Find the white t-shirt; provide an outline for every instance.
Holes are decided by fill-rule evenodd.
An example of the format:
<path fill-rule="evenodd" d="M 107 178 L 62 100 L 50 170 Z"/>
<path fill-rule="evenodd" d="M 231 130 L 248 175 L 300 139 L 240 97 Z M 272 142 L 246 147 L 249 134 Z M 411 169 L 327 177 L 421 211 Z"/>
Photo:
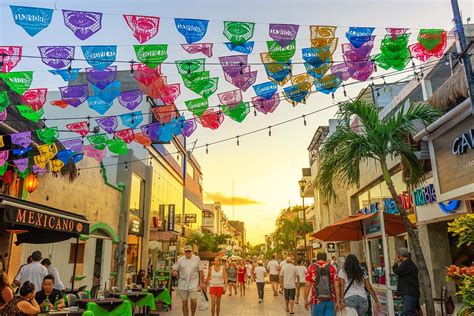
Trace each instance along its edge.
<path fill-rule="evenodd" d="M 278 275 L 278 268 L 279 266 L 277 261 L 275 260 L 270 260 L 267 265 L 267 269 L 269 270 L 269 274 L 274 275 Z"/>
<path fill-rule="evenodd" d="M 364 298 L 368 298 L 367 297 L 366 291 L 364 286 L 364 282 L 360 283 L 354 281 L 344 297 L 344 298 L 356 295 Z M 348 278 L 344 269 L 341 269 L 338 274 L 338 277 L 344 280 L 344 287 L 345 285 L 344 291 L 346 290 L 349 285 L 351 281 L 352 280 L 348 280 Z M 364 279 L 368 279 L 365 273 L 364 274 Z"/>
<path fill-rule="evenodd" d="M 172 267 L 172 269 L 178 271 L 178 289 L 183 290 L 193 290 L 197 288 L 199 284 L 200 273 L 204 268 L 203 264 L 198 256 L 192 255 L 192 257 L 188 259 L 186 256 L 182 256 Z"/>
<path fill-rule="evenodd" d="M 299 282 L 301 283 L 305 283 L 306 278 L 307 268 L 304 266 L 296 266 L 296 268 L 298 272 L 300 280 Z"/>
<path fill-rule="evenodd" d="M 29 281 L 35 285 L 35 288 L 38 292 L 42 287 L 43 278 L 48 275 L 48 271 L 38 260 L 33 262 L 22 266 L 15 279 L 22 284 L 27 281 Z"/>
<path fill-rule="evenodd" d="M 298 271 L 294 265 L 290 263 L 286 263 L 282 268 L 280 272 L 280 276 L 282 276 L 283 280 L 283 285 L 284 289 L 295 289 L 296 287 L 297 278 L 298 274 Z"/>
<path fill-rule="evenodd" d="M 50 265 L 47 269 L 49 274 L 53 275 L 54 279 L 54 289 L 58 289 L 58 290 L 62 291 L 66 288 L 65 287 L 62 281 L 61 281 L 58 269 Z"/>
<path fill-rule="evenodd" d="M 254 272 L 256 276 L 256 282 L 260 283 L 264 283 L 265 281 L 265 277 L 266 269 L 262 266 L 257 266 L 254 271 Z"/>
<path fill-rule="evenodd" d="M 246 264 L 245 266 L 247 271 L 247 275 L 250 276 L 252 275 L 253 266 L 250 264 Z"/>

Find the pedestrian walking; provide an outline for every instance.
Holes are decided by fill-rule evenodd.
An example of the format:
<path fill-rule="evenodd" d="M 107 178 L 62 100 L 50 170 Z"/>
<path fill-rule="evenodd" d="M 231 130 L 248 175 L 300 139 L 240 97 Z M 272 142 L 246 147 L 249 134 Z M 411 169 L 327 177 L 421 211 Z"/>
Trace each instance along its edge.
<path fill-rule="evenodd" d="M 221 264 L 221 260 L 219 257 L 215 257 L 213 265 L 209 269 L 206 284 L 208 284 L 210 288 L 209 292 L 211 296 L 211 316 L 219 316 L 220 314 L 221 297 L 225 294 L 226 290 L 227 282 L 227 274 L 225 268 Z"/>
<path fill-rule="evenodd" d="M 317 261 L 309 267 L 306 276 L 306 281 L 304 298 L 305 302 L 305 308 L 311 311 L 311 316 L 333 316 L 336 314 L 336 310 L 340 295 L 338 290 L 340 290 L 338 280 L 337 271 L 334 266 L 327 262 L 327 253 L 319 252 L 316 257 Z M 310 299 L 308 301 L 308 296 L 311 291 Z"/>
<path fill-rule="evenodd" d="M 254 270 L 254 278 L 256 282 L 258 293 L 259 301 L 257 302 L 262 303 L 263 303 L 264 297 L 264 290 L 265 282 L 266 270 L 263 266 L 263 262 L 262 260 L 258 260 L 257 265 Z"/>
<path fill-rule="evenodd" d="M 197 300 L 200 296 L 202 287 L 204 283 L 204 274 L 203 272 L 204 266 L 200 258 L 192 253 L 192 247 L 188 245 L 184 247 L 185 255 L 179 258 L 177 262 L 172 267 L 172 275 L 177 276 L 178 280 L 177 294 L 182 302 L 182 311 L 184 316 L 189 316 L 188 300 L 191 302 L 191 316 L 194 316 L 197 308 Z"/>
<path fill-rule="evenodd" d="M 243 259 L 241 259 L 237 267 L 237 279 L 239 288 L 240 296 L 245 296 L 245 285 L 247 274 L 247 272 L 245 264 Z"/>
<path fill-rule="evenodd" d="M 300 282 L 298 271 L 292 262 L 292 257 L 286 258 L 286 264 L 282 268 L 280 272 L 280 281 L 284 289 L 285 304 L 286 308 L 286 312 L 289 312 L 290 314 L 294 314 L 294 304 L 296 293 L 296 284 Z"/>
<path fill-rule="evenodd" d="M 48 271 L 48 274 L 53 276 L 54 278 L 54 289 L 56 289 L 60 291 L 64 291 L 65 289 L 65 287 L 62 281 L 61 281 L 58 269 L 53 266 L 52 266 L 51 262 L 49 258 L 46 258 L 41 261 L 41 263 L 44 267 L 45 266 Z"/>
<path fill-rule="evenodd" d="M 374 291 L 370 283 L 366 274 L 361 267 L 358 258 L 352 254 L 348 254 L 345 259 L 343 268 L 339 271 L 338 278 L 339 276 L 340 292 L 342 294 L 340 297 L 340 308 L 350 307 L 357 311 L 358 316 L 364 316 L 366 313 L 369 305 L 368 303 L 366 290 L 370 293 L 376 305 L 376 312 L 380 311 L 381 306 L 377 296 Z"/>
<path fill-rule="evenodd" d="M 274 253 L 272 256 L 272 260 L 269 261 L 267 265 L 267 269 L 269 273 L 270 277 L 269 276 L 271 284 L 274 295 L 274 296 L 278 296 L 277 290 L 278 292 L 279 276 L 279 265 L 277 261 L 275 260 L 276 256 Z"/>
<path fill-rule="evenodd" d="M 296 285 L 296 297 L 295 304 L 299 304 L 299 300 L 302 287 L 304 290 L 307 270 L 306 266 L 305 266 L 303 261 L 300 258 L 298 261 L 297 259 L 297 264 L 296 268 L 298 272 L 299 277 L 299 281 Z"/>
<path fill-rule="evenodd" d="M 398 255 L 392 268 L 394 273 L 398 276 L 397 294 L 402 297 L 404 308 L 404 315 L 411 316 L 419 316 L 420 306 L 419 300 L 420 296 L 418 273 L 418 269 L 415 264 L 411 259 L 408 249 L 403 247 L 403 248 L 398 249 Z"/>
<path fill-rule="evenodd" d="M 24 284 L 27 280 L 34 284 L 36 290 L 41 288 L 44 277 L 48 274 L 48 270 L 41 264 L 42 256 L 41 251 L 34 251 L 31 256 L 33 261 L 21 267 L 15 279 L 19 284 Z"/>
<path fill-rule="evenodd" d="M 247 284 L 249 287 L 252 280 L 253 276 L 253 266 L 251 261 L 249 260 L 247 260 L 245 267 L 246 267 L 247 275 Z"/>
<path fill-rule="evenodd" d="M 237 294 L 237 290 L 236 286 L 237 280 L 237 269 L 234 262 L 232 261 L 231 261 L 227 269 L 227 275 L 228 281 L 227 281 L 229 289 L 229 296 L 232 296 L 232 290 L 233 288 L 235 292 L 235 296 Z"/>
<path fill-rule="evenodd" d="M 281 274 L 281 270 L 287 263 L 288 262 L 284 259 L 286 258 L 282 258 L 282 259 L 279 264 L 279 274 Z M 283 294 L 283 285 L 280 281 L 280 291 L 279 289 L 280 294 Z"/>

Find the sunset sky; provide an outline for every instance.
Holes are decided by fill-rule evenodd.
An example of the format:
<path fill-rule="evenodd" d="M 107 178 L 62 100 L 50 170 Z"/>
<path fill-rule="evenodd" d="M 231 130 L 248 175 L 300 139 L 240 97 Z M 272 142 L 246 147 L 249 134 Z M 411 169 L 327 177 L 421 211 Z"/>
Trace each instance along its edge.
<path fill-rule="evenodd" d="M 215 0 L 118 1 L 114 0 L 23 1 L 1 0 L 2 6 L 1 20 L 11 19 L 11 11 L 5 6 L 10 4 L 43 7 L 53 7 L 80 10 L 104 12 L 104 25 L 102 30 L 84 44 L 73 35 L 63 24 L 61 12 L 56 12 L 52 23 L 42 36 L 30 37 L 19 27 L 0 29 L 0 38 L 2 45 L 24 45 L 24 54 L 38 55 L 36 45 L 119 45 L 117 60 L 128 60 L 135 58 L 132 45 L 138 44 L 127 27 L 121 14 L 153 15 L 161 17 L 159 34 L 150 43 L 170 43 L 168 61 L 183 59 L 199 58 L 203 55 L 188 55 L 177 45 L 185 42 L 183 37 L 177 32 L 172 17 L 210 19 L 208 31 L 203 42 L 215 42 L 213 58 L 207 60 L 212 76 L 220 76 L 219 92 L 237 89 L 224 79 L 217 57 L 238 54 L 230 51 L 222 44 L 227 40 L 222 36 L 223 21 L 247 21 L 256 22 L 254 40 L 255 46 L 248 62 L 260 63 L 258 53 L 267 50 L 265 42 L 268 38 L 268 23 L 300 24 L 295 60 L 301 61 L 301 48 L 309 47 L 309 25 L 338 25 L 339 44 L 348 42 L 344 35 L 349 26 L 374 26 L 376 38 L 374 52 L 378 52 L 378 48 L 386 27 L 406 27 L 411 29 L 410 43 L 414 42 L 420 28 L 435 28 L 452 29 L 452 13 L 449 0 L 379 0 L 365 1 L 343 0 L 324 1 L 312 0 L 241 0 L 237 1 Z M 237 146 L 235 136 L 269 126 L 346 100 L 341 91 L 337 91 L 335 100 L 321 93 L 312 95 L 305 104 L 300 104 L 293 108 L 289 103 L 282 101 L 274 113 L 266 116 L 260 113 L 255 118 L 252 110 L 244 122 L 237 123 L 226 117 L 221 127 L 215 131 L 199 127 L 187 143 L 196 142 L 196 147 L 233 137 L 230 141 L 210 146 L 208 155 L 203 147 L 197 148 L 194 152 L 202 168 L 206 202 L 214 200 L 223 202 L 223 208 L 230 219 L 243 220 L 246 226 L 248 240 L 252 243 L 264 242 L 264 235 L 273 231 L 276 217 L 281 209 L 300 203 L 298 181 L 301 177 L 301 168 L 309 166 L 307 147 L 317 127 L 325 124 L 335 114 L 336 106 L 307 117 L 307 126 L 303 126 L 303 119 L 271 128 L 271 138 L 267 130 L 238 139 L 241 145 Z M 36 70 L 32 87 L 47 87 L 52 90 L 63 84 L 47 72 L 48 67 L 39 60 L 24 59 L 16 70 Z M 176 104 L 179 109 L 185 109 L 184 101 L 198 97 L 183 86 Z M 162 69 L 168 76 L 168 83 L 181 82 L 174 65 L 164 65 Z M 463 21 L 474 14 L 472 0 L 459 0 L 464 16 Z M 358 83 L 345 88 L 349 97 L 355 97 L 369 83 Z M 268 81 L 262 65 L 252 65 L 252 70 L 259 70 L 256 84 Z M 255 95 L 251 87 L 243 96 L 246 101 Z M 293 70 L 294 74 L 304 72 L 304 67 L 298 64 Z M 337 61 L 341 60 L 340 46 L 333 57 Z M 210 98 L 210 105 L 217 105 L 217 94 Z M 118 69 L 127 69 L 129 64 L 121 64 Z M 399 79 L 404 76 L 388 78 L 387 82 Z M 86 67 L 77 63 L 76 67 Z"/>

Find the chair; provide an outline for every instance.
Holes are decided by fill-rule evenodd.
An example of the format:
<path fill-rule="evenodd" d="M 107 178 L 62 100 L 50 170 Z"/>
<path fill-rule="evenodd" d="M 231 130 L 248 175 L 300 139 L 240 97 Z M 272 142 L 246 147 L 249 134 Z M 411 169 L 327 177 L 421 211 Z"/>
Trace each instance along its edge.
<path fill-rule="evenodd" d="M 84 292 L 85 291 L 87 286 L 82 286 L 78 288 L 77 292 Z"/>
<path fill-rule="evenodd" d="M 448 294 L 448 290 L 446 286 L 442 286 L 441 289 L 441 297 L 439 298 L 434 298 L 434 301 L 440 303 L 441 307 L 441 315 L 443 316 L 447 315 L 447 306 Z"/>
<path fill-rule="evenodd" d="M 91 288 L 90 295 L 91 299 L 93 299 L 97 298 L 97 294 L 99 290 L 100 286 L 101 285 L 95 285 Z"/>
<path fill-rule="evenodd" d="M 78 296 L 80 300 L 87 299 L 88 299 L 88 294 L 85 292 L 78 292 L 77 295 Z"/>
<path fill-rule="evenodd" d="M 68 307 L 72 306 L 76 306 L 78 300 L 76 295 L 74 294 L 66 294 L 65 297 L 66 303 Z"/>

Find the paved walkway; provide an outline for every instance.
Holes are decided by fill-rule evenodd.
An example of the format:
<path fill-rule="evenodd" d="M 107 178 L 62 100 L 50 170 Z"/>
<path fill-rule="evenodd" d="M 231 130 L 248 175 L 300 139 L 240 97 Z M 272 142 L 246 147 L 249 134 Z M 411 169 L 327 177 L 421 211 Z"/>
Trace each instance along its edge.
<path fill-rule="evenodd" d="M 250 288 L 247 288 L 245 296 L 240 297 L 240 294 L 229 296 L 227 295 L 223 296 L 221 302 L 221 316 L 233 315 L 244 316 L 270 316 L 291 315 L 285 312 L 285 302 L 282 294 L 274 298 L 271 288 L 271 285 L 267 284 L 265 285 L 264 304 L 258 304 L 258 296 L 255 283 L 251 283 Z M 159 315 L 174 316 L 178 316 L 182 315 L 181 310 L 181 302 L 176 299 L 176 295 L 173 293 L 173 306 L 171 312 L 163 312 Z M 310 315 L 310 312 L 305 310 L 301 293 L 300 304 L 296 305 L 294 309 L 295 315 Z M 196 316 L 207 315 L 205 316 L 211 315 L 210 306 L 208 311 L 196 312 Z"/>

